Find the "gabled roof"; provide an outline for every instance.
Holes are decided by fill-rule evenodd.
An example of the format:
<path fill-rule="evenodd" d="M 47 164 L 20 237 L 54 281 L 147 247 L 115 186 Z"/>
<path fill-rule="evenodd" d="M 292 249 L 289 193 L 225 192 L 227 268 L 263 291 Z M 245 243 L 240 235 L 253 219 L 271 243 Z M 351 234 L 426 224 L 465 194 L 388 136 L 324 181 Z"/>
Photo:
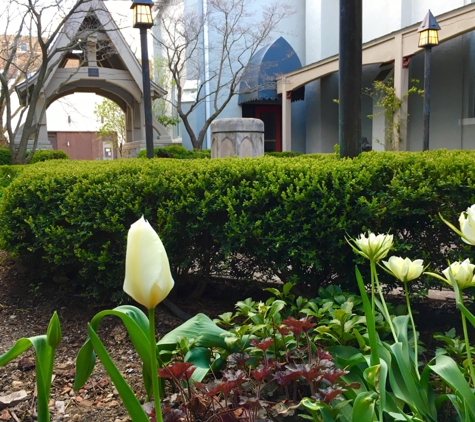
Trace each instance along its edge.
<path fill-rule="evenodd" d="M 104 63 L 98 63 L 99 68 L 104 67 L 127 71 L 142 92 L 142 69 L 141 65 L 124 38 L 124 37 L 110 13 L 102 0 L 90 0 L 80 5 L 77 11 L 66 21 L 62 31 L 57 36 L 50 50 L 55 51 L 68 48 L 71 44 L 71 39 L 84 39 L 85 32 L 93 33 L 97 33 L 98 37 L 98 41 L 110 43 L 110 48 L 114 49 L 116 54 L 105 59 Z M 65 67 L 66 62 L 65 57 L 74 57 L 74 52 L 70 51 L 66 52 L 60 51 L 54 54 L 50 59 L 50 63 L 56 63 L 52 71 L 44 83 L 43 90 L 48 86 L 57 70 Z M 32 88 L 36 82 L 38 74 L 36 73 L 15 87 L 22 103 L 25 100 L 27 87 Z M 158 98 L 165 95 L 166 91 L 151 80 L 151 90 L 152 98 Z M 99 31 L 85 31 L 84 28 L 91 22 L 97 22 L 100 26 Z M 84 40 L 84 47 L 86 44 L 86 40 Z"/>

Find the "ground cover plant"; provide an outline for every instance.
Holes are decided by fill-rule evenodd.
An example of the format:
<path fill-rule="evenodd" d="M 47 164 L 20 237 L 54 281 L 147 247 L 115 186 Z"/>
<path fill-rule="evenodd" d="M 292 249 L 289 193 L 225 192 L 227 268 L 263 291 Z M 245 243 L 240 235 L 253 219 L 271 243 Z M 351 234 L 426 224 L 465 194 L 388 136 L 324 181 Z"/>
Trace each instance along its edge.
<path fill-rule="evenodd" d="M 236 303 L 236 312 L 223 313 L 214 322 L 200 313 L 156 342 L 154 315 L 156 306 L 168 295 L 174 284 L 165 250 L 157 234 L 143 218 L 132 225 L 128 235 L 124 291 L 148 310 L 148 316 L 138 308 L 128 305 L 97 313 L 88 328 L 89 337 L 77 357 L 75 388 L 80 389 L 92 373 L 96 354 L 108 372 L 133 421 L 212 420 L 220 421 L 261 420 L 289 420 L 299 417 L 320 421 L 440 421 L 440 409 L 445 401 L 455 409 L 451 420 L 470 421 L 475 419 L 474 370 L 466 323 L 475 327 L 475 317 L 464 305 L 463 290 L 475 285 L 474 265 L 468 260 L 451 263 L 441 274 L 430 274 L 454 288 L 457 306 L 461 311 L 466 358 L 458 362 L 450 356 L 450 348 L 442 349 L 426 363 L 419 360 L 418 335 L 412 313 L 407 286 L 424 272 L 423 261 L 389 255 L 393 246 L 393 235 L 367 233 L 347 240 L 353 251 L 370 262 L 370 279 L 366 285 L 357 267 L 356 278 L 361 296 L 344 293 L 337 287 L 322 288 L 317 298 L 308 299 L 292 294 L 293 283 L 285 283 L 281 289 L 267 289 L 273 296 L 264 302 L 247 299 Z M 143 363 L 142 376 L 149 403 L 143 406 L 114 364 L 96 331 L 103 317 L 108 315 L 118 316 L 124 324 Z M 33 344 L 37 353 L 38 416 L 40 422 L 49 421 L 48 404 L 54 353 L 62 334 L 55 314 L 45 336 L 19 340 L 12 349 L 0 357 L 0 365 L 4 365 Z M 404 285 L 406 312 L 399 312 L 386 302 L 379 278 L 380 270 L 387 271 Z M 460 229 L 444 220 L 468 244 L 475 245 L 475 204 L 459 216 Z M 165 378 L 173 382 L 175 393 L 163 387 Z"/>

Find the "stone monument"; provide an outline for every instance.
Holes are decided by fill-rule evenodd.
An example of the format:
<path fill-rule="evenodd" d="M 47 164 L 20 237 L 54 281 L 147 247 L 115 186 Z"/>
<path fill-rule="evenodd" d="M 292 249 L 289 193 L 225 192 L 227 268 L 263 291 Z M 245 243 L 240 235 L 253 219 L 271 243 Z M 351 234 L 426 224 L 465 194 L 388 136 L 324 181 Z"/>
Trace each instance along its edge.
<path fill-rule="evenodd" d="M 240 158 L 245 157 L 254 157 L 264 155 L 264 124 L 262 120 L 251 118 L 224 118 L 215 120 L 211 125 L 212 138 L 211 149 L 211 158 L 215 158 L 232 157 L 236 156 Z"/>

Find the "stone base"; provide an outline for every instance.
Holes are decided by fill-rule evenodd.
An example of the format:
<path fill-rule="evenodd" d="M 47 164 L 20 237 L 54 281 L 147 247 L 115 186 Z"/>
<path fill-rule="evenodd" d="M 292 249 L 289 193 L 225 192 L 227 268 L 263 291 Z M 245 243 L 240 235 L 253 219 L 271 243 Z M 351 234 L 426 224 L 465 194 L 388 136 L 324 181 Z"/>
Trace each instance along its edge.
<path fill-rule="evenodd" d="M 211 158 L 215 158 L 232 157 L 236 156 L 240 158 L 245 157 L 255 157 L 264 155 L 264 122 L 258 119 L 248 118 L 226 118 L 215 120 L 211 125 L 212 138 L 211 151 Z"/>

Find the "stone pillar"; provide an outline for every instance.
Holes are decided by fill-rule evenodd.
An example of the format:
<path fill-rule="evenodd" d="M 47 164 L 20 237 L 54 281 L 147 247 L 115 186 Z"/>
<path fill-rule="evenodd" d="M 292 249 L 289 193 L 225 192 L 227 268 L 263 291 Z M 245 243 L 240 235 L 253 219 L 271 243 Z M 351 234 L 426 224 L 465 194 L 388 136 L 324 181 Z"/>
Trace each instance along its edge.
<path fill-rule="evenodd" d="M 246 157 L 254 157 L 264 155 L 264 124 L 262 120 L 251 118 L 226 118 L 214 120 L 211 126 L 212 137 L 211 150 L 211 158 L 218 158 L 239 156 L 239 158 Z"/>

